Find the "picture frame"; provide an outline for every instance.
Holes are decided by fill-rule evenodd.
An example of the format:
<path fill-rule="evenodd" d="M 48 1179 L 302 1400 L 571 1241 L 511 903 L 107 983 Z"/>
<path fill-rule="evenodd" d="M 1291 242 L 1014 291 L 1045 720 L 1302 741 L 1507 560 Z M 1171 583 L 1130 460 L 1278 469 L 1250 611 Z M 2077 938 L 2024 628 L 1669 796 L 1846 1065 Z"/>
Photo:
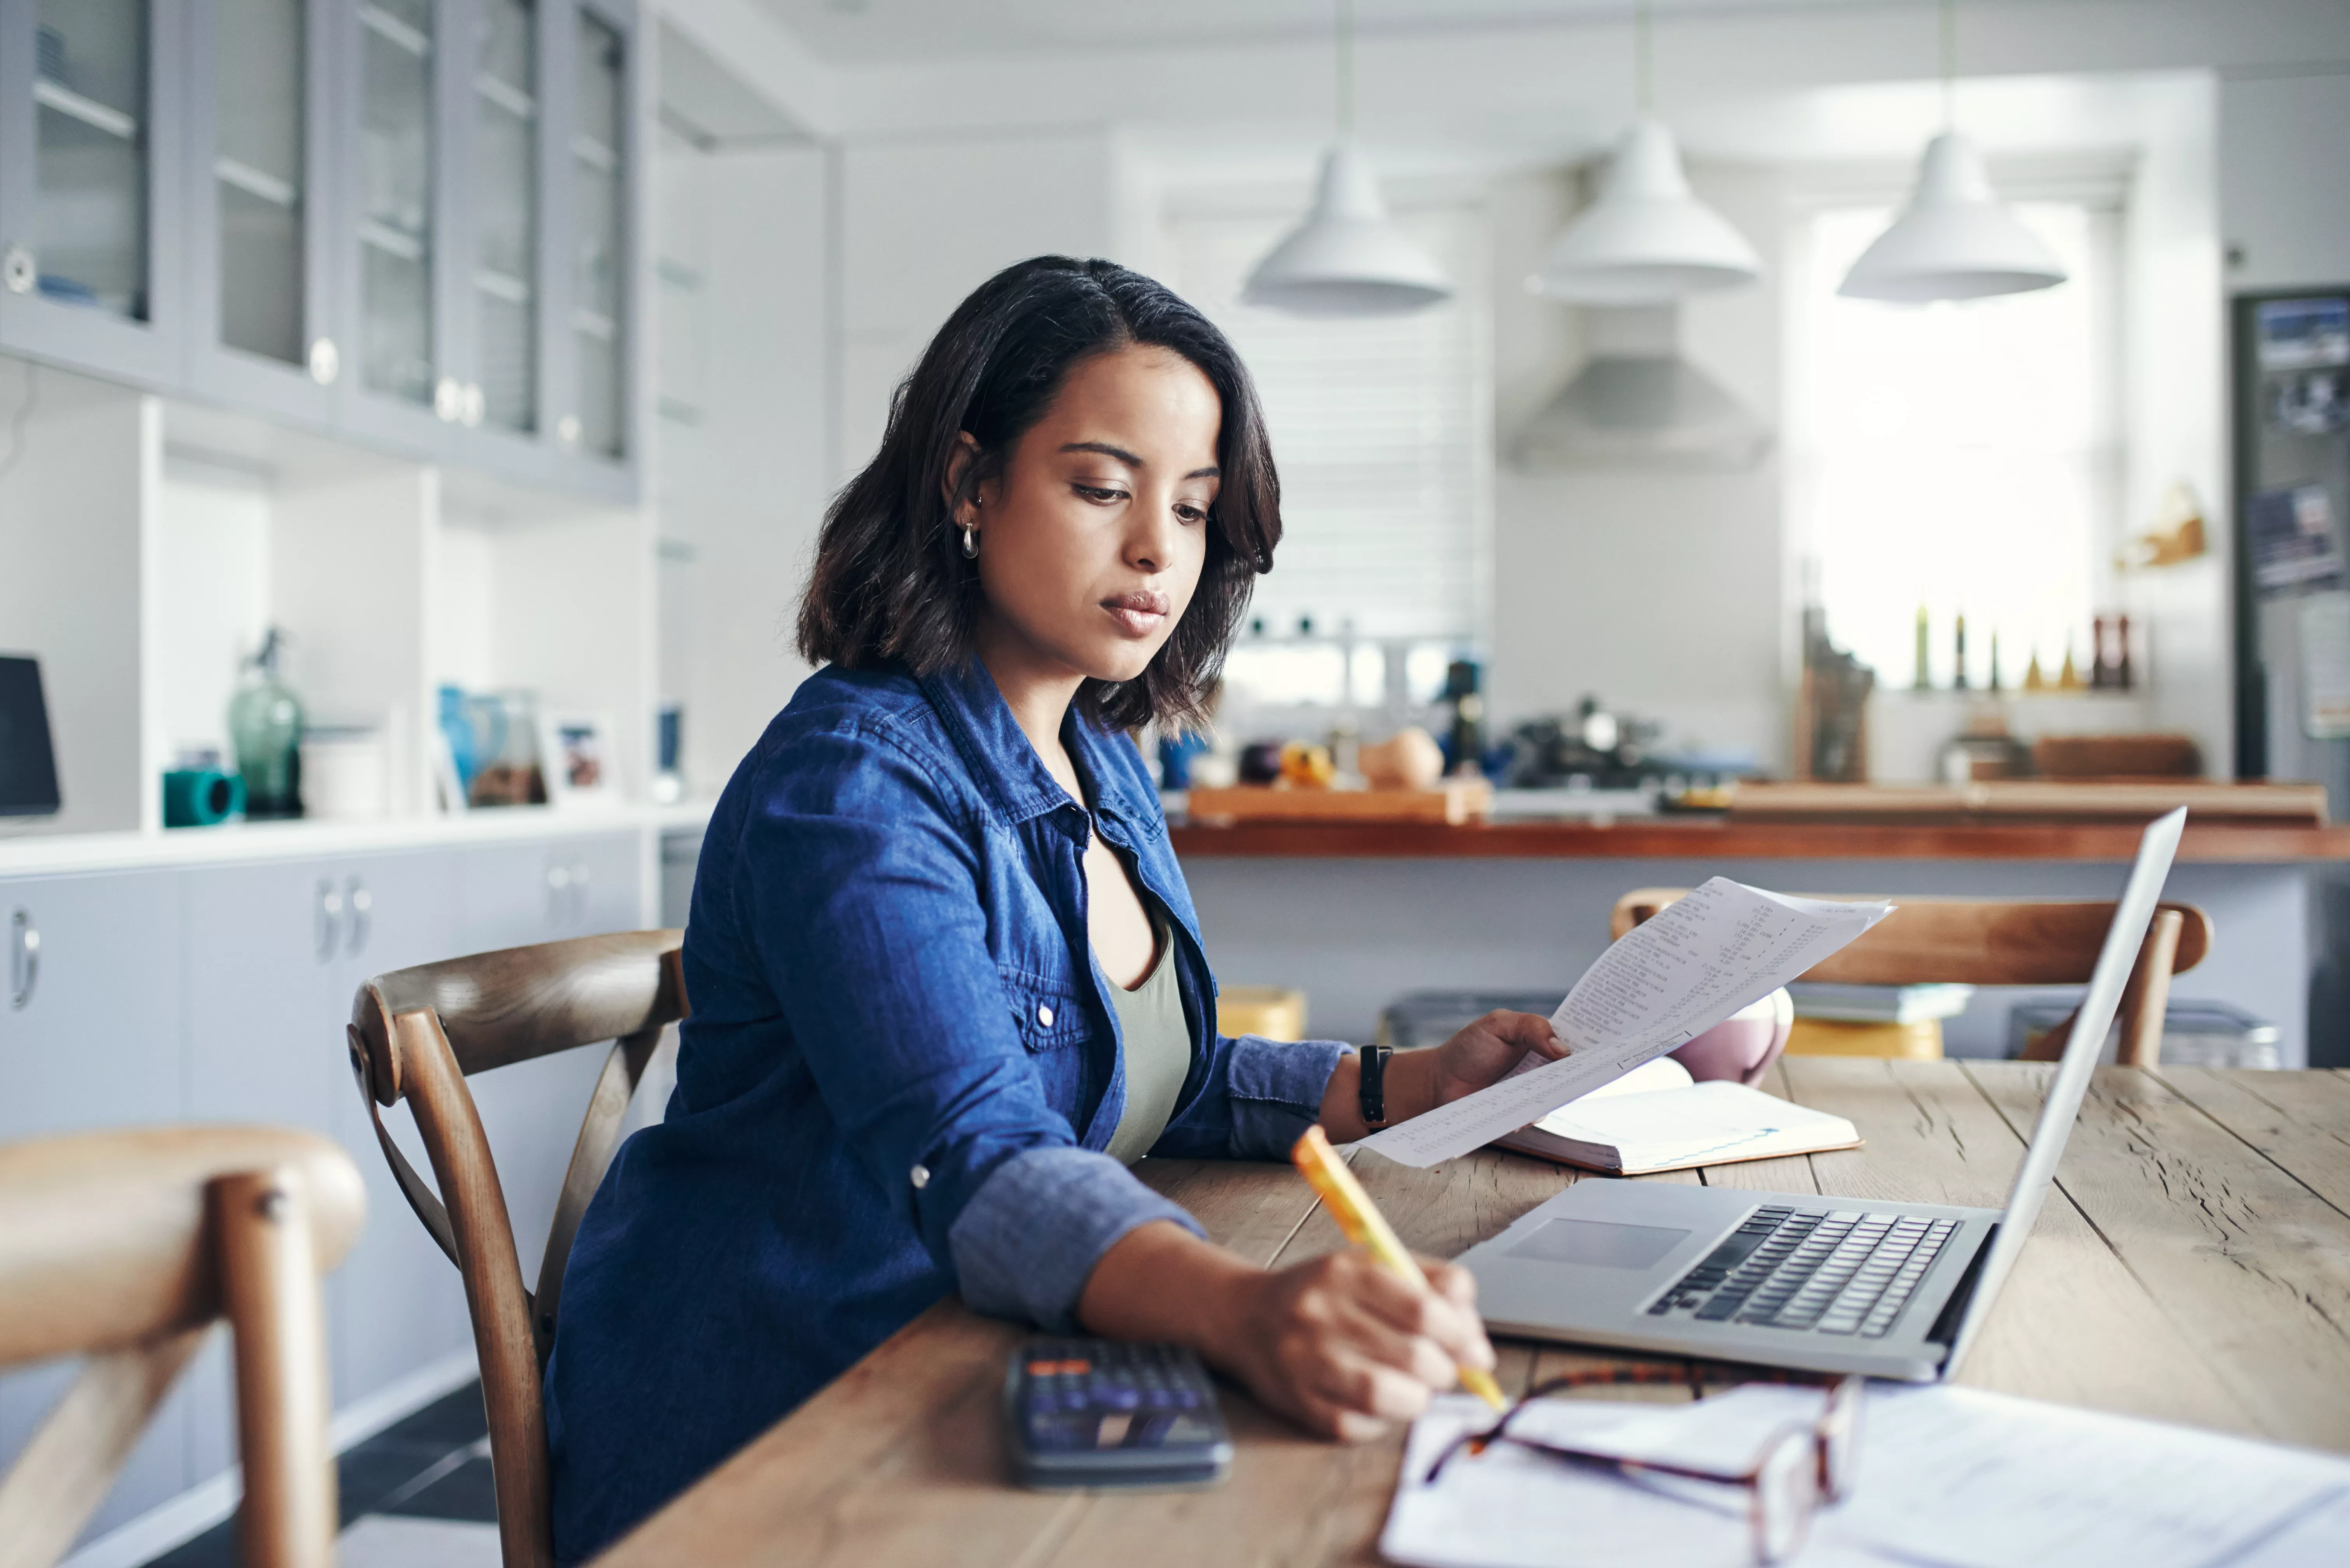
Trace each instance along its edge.
<path fill-rule="evenodd" d="M 559 809 L 606 809 L 619 805 L 619 792 L 614 772 L 614 729 L 608 714 L 542 711 L 538 720 L 540 762 L 548 804 Z"/>

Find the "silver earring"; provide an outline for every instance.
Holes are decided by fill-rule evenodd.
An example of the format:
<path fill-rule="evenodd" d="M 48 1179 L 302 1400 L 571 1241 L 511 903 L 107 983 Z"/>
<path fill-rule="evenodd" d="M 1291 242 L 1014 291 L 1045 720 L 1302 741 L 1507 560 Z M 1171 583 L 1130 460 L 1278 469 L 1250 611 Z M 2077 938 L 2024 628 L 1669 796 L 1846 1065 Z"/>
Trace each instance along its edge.
<path fill-rule="evenodd" d="M 979 552 L 979 544 L 976 528 L 965 525 L 962 529 L 962 551 L 966 559 L 975 559 Z"/>

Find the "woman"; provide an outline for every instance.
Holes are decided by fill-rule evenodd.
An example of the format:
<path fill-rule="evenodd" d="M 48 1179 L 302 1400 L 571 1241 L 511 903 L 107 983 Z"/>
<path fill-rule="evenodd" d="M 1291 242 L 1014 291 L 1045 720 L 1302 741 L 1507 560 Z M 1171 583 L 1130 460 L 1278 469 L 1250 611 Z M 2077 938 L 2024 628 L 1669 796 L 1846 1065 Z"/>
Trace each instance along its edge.
<path fill-rule="evenodd" d="M 1318 1433 L 1361 1439 L 1417 1414 L 1461 1365 L 1492 1365 L 1464 1272 L 1440 1266 L 1427 1292 L 1346 1253 L 1269 1273 L 1204 1241 L 1195 1221 L 1127 1171 L 1142 1153 L 1275 1159 L 1314 1121 L 1339 1141 L 1365 1136 L 1357 1060 L 1345 1045 L 1217 1036 L 1211 976 L 1158 800 L 1128 732 L 1192 720 L 1280 532 L 1277 478 L 1250 379 L 1218 329 L 1161 286 L 1110 264 L 1045 256 L 1004 270 L 958 307 L 899 393 L 879 452 L 827 514 L 797 630 L 812 675 L 741 764 L 713 812 L 698 871 L 683 964 L 691 1005 L 666 1119 L 624 1145 L 588 1211 L 570 1261 L 548 1386 L 557 1556 L 583 1559 L 721 1460 L 941 1296 L 1060 1330 L 1190 1344 L 1271 1407 Z M 1530 1050 L 1562 1054 L 1542 1018 L 1497 1012 L 1436 1049 L 1398 1054 L 1385 1074 L 1388 1119 L 1404 1118 L 1496 1080 Z"/>

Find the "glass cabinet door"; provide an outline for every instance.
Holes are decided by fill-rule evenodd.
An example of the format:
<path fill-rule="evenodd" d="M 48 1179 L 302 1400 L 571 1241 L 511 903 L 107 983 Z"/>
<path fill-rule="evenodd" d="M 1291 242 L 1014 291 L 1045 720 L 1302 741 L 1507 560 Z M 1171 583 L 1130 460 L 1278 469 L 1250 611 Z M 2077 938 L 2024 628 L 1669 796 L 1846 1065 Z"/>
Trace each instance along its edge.
<path fill-rule="evenodd" d="M 524 434 L 537 430 L 539 182 L 538 9 L 533 0 L 476 0 L 469 202 L 473 379 L 468 384 L 466 421 Z"/>
<path fill-rule="evenodd" d="M 433 0 L 360 0 L 356 11 L 359 26 L 359 141 L 353 212 L 359 252 L 357 326 L 360 384 L 369 392 L 419 406 L 454 402 L 459 389 L 440 385 L 433 267 L 438 160 L 434 86 L 435 20 Z M 442 418 L 455 418 L 457 408 L 440 409 Z"/>
<path fill-rule="evenodd" d="M 134 321 L 151 319 L 149 286 L 150 20 L 147 0 L 38 0 L 35 26 L 35 201 L 29 226 L 12 240 L 10 287 L 29 269 L 31 288 L 44 298 Z"/>
<path fill-rule="evenodd" d="M 608 459 L 626 458 L 629 422 L 624 308 L 627 273 L 628 123 L 625 41 L 619 30 L 585 9 L 579 15 L 574 90 L 576 120 L 570 149 L 575 214 L 572 327 L 575 343 L 575 412 L 558 431 L 566 448 Z"/>
<path fill-rule="evenodd" d="M 218 340 L 228 348 L 290 365 L 307 364 L 308 275 L 306 234 L 307 0 L 219 0 L 212 88 L 214 133 L 210 198 L 216 204 Z M 333 368 L 319 364 L 320 379 L 330 381 Z"/>

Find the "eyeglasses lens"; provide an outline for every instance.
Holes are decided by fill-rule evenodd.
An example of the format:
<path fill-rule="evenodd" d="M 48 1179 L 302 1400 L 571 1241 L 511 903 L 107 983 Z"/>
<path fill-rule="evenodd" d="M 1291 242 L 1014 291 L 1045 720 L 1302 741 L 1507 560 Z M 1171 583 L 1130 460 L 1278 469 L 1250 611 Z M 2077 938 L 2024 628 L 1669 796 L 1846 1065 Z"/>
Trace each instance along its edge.
<path fill-rule="evenodd" d="M 1826 1501 L 1838 1502 L 1852 1494 L 1861 1425 L 1864 1379 L 1850 1376 L 1831 1387 L 1818 1431 L 1820 1489 Z"/>
<path fill-rule="evenodd" d="M 1765 1563 L 1776 1563 L 1792 1556 L 1804 1543 L 1817 1501 L 1819 1489 L 1815 1434 L 1792 1428 L 1773 1438 L 1756 1476 L 1756 1545 L 1758 1557 Z"/>

